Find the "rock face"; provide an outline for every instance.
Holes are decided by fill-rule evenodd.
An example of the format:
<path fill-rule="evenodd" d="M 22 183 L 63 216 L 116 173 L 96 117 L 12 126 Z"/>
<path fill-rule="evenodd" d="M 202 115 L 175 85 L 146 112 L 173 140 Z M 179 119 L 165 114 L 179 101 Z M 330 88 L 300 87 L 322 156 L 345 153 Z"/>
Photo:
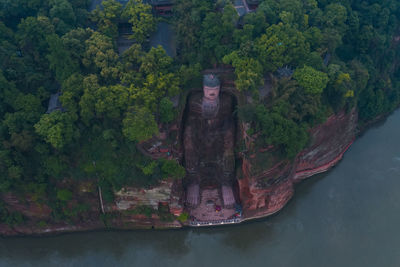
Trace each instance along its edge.
<path fill-rule="evenodd" d="M 355 137 L 357 121 L 357 112 L 353 110 L 347 114 L 343 112 L 329 117 L 326 122 L 311 129 L 311 141 L 309 146 L 298 154 L 292 163 L 285 161 L 275 161 L 273 166 L 264 171 L 260 174 L 252 175 L 252 166 L 249 160 L 244 159 L 242 165 L 243 179 L 239 180 L 239 189 L 245 218 L 254 218 L 266 216 L 274 213 L 280 210 L 290 199 L 294 193 L 293 184 L 312 175 L 326 171 L 337 163 L 342 157 L 344 153 L 352 143 Z"/>
<path fill-rule="evenodd" d="M 311 145 L 300 153 L 296 159 L 295 168 L 296 169 L 294 179 L 297 180 L 302 179 L 327 170 L 338 162 L 342 158 L 343 154 L 354 141 L 357 121 L 357 114 L 354 109 L 350 113 L 346 114 L 342 112 L 336 115 L 329 117 L 325 123 L 317 126 L 311 130 L 312 140 Z"/>
<path fill-rule="evenodd" d="M 272 147 L 261 149 L 255 154 L 251 155 L 247 158 L 242 158 L 241 173 L 238 186 L 243 213 L 242 220 L 268 216 L 282 209 L 294 194 L 294 183 L 313 175 L 327 170 L 338 162 L 342 157 L 344 153 L 352 143 L 356 134 L 357 114 L 354 110 L 348 113 L 343 112 L 329 117 L 326 122 L 310 130 L 311 138 L 309 146 L 298 154 L 294 161 L 285 160 L 278 156 Z M 126 188 L 116 194 L 116 202 L 105 206 L 106 213 L 117 215 L 108 222 L 100 220 L 99 198 L 97 192 L 87 193 L 83 192 L 79 201 L 90 204 L 90 214 L 78 222 L 72 224 L 64 223 L 50 223 L 44 227 L 37 224 L 41 221 L 46 221 L 50 219 L 52 210 L 46 205 L 39 206 L 29 199 L 21 200 L 11 194 L 7 194 L 0 196 L 3 201 L 14 211 L 20 212 L 35 223 L 28 225 L 23 225 L 11 227 L 5 224 L 0 224 L 0 235 L 44 234 L 99 229 L 107 227 L 129 229 L 141 227 L 174 228 L 183 226 L 177 221 L 165 221 L 156 214 L 152 213 L 150 217 L 142 214 L 129 214 L 129 210 L 133 210 L 141 206 L 146 206 L 159 211 L 160 206 L 167 207 L 170 213 L 178 217 L 183 211 L 184 188 L 180 180 L 166 180 L 155 186 L 147 189 L 133 188 Z M 172 153 L 176 157 L 180 156 Z"/>
<path fill-rule="evenodd" d="M 107 207 L 108 210 L 121 211 L 128 210 L 132 210 L 140 206 L 147 206 L 157 210 L 160 205 L 167 205 L 171 213 L 178 217 L 182 213 L 183 209 L 182 205 L 180 203 L 180 196 L 182 195 L 182 191 L 178 189 L 182 186 L 180 181 L 167 180 L 169 181 L 162 181 L 159 185 L 146 189 L 130 187 L 125 187 L 120 191 L 115 193 L 116 198 L 114 204 Z"/>

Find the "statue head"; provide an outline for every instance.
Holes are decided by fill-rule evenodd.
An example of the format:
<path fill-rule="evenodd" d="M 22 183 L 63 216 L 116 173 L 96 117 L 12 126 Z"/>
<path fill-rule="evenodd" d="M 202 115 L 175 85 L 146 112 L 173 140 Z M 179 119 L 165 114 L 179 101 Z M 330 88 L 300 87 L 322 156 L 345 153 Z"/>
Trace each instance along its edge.
<path fill-rule="evenodd" d="M 215 100 L 218 98 L 220 90 L 220 82 L 218 78 L 218 77 L 213 74 L 207 74 L 203 76 L 203 87 L 204 97 L 209 100 Z"/>

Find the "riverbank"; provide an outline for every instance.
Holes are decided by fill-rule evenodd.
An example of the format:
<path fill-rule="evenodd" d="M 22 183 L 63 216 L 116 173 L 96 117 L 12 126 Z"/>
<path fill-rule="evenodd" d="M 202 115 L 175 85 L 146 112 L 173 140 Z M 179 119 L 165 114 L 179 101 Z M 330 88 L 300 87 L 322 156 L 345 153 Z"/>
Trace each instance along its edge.
<path fill-rule="evenodd" d="M 395 246 L 399 243 L 398 226 L 400 221 L 398 189 L 400 185 L 400 144 L 397 140 L 400 129 L 400 109 L 381 126 L 372 128 L 359 138 L 345 154 L 342 161 L 328 172 L 303 181 L 295 186 L 296 196 L 278 213 L 265 219 L 247 221 L 240 224 L 223 227 L 186 228 L 182 230 L 92 231 L 84 233 L 69 234 L 46 237 L 0 238 L 0 266 L 73 266 L 85 264 L 100 266 L 161 266 L 166 267 L 195 266 L 238 266 L 249 264 L 256 266 L 275 265 L 280 266 L 324 266 L 328 267 L 345 266 L 359 267 L 372 266 L 397 266 L 400 258 Z"/>
<path fill-rule="evenodd" d="M 311 130 L 313 141 L 308 148 L 301 152 L 291 164 L 283 168 L 287 175 L 273 185 L 267 186 L 263 189 L 259 188 L 250 190 L 248 180 L 244 179 L 238 181 L 242 191 L 241 197 L 243 202 L 243 212 L 242 217 L 228 224 L 236 224 L 270 216 L 282 210 L 295 194 L 294 185 L 299 182 L 320 173 L 327 171 L 339 163 L 345 153 L 353 143 L 356 137 L 360 136 L 375 125 L 385 120 L 390 114 L 384 116 L 360 127 L 357 122 L 354 110 L 349 116 L 343 113 L 331 117 L 323 124 L 317 126 Z M 220 222 L 203 224 L 194 224 L 189 221 L 182 223 L 177 220 L 169 221 L 162 221 L 159 216 L 153 215 L 149 217 L 140 214 L 120 215 L 114 216 L 117 208 L 109 208 L 109 216 L 103 216 L 97 203 L 99 199 L 91 199 L 93 215 L 90 220 L 73 224 L 69 223 L 57 223 L 44 225 L 32 224 L 12 226 L 5 224 L 0 224 L 0 235 L 5 236 L 38 235 L 36 236 L 107 229 L 120 229 L 124 230 L 137 229 L 175 229 L 185 227 L 224 225 Z M 45 210 L 44 206 L 39 208 L 28 205 L 27 210 L 32 213 L 37 213 L 41 210 Z M 246 190 L 251 192 L 255 202 L 250 204 L 248 197 L 243 194 Z M 330 136 L 329 141 L 325 141 L 327 132 L 336 132 L 335 136 Z M 272 176 L 278 173 L 273 167 L 271 172 L 267 169 L 266 173 Z M 336 127 L 340 130 L 333 131 Z M 326 160 L 326 154 L 330 159 Z"/>

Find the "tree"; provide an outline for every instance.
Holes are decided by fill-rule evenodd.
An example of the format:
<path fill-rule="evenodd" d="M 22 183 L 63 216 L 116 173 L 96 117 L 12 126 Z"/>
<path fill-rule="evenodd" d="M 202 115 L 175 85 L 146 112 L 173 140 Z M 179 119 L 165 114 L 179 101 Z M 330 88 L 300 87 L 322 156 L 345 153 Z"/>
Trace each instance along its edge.
<path fill-rule="evenodd" d="M 84 90 L 83 83 L 83 77 L 81 74 L 75 73 L 74 74 L 70 76 L 63 82 L 61 87 L 62 89 L 62 93 L 59 98 L 62 104 L 63 108 L 70 112 L 75 113 L 77 113 L 79 109 L 79 101 L 82 95 Z"/>
<path fill-rule="evenodd" d="M 98 6 L 93 12 L 91 16 L 92 21 L 96 22 L 98 27 L 99 31 L 110 38 L 114 38 L 118 37 L 118 20 L 120 19 L 122 12 L 122 4 L 117 1 L 113 0 L 106 0 L 101 2 L 103 9 Z"/>
<path fill-rule="evenodd" d="M 164 97 L 160 102 L 160 111 L 159 109 L 160 117 L 160 121 L 166 123 L 171 122 L 174 118 L 175 112 L 172 101 L 170 100 L 166 97 Z"/>
<path fill-rule="evenodd" d="M 17 39 L 22 50 L 28 53 L 32 53 L 37 61 L 43 58 L 42 55 L 46 54 L 48 48 L 48 44 L 46 38 L 50 34 L 54 33 L 54 27 L 51 23 L 48 17 L 42 16 L 38 16 L 37 18 L 33 17 L 27 17 L 26 19 L 22 19 L 20 24 L 18 26 Z"/>
<path fill-rule="evenodd" d="M 179 94 L 180 90 L 179 85 L 179 79 L 176 75 L 172 73 L 166 74 L 150 74 L 146 76 L 141 86 L 131 85 L 130 90 L 132 98 L 135 100 L 135 104 L 138 105 L 144 106 L 152 112 L 156 112 L 161 99 L 166 96 L 170 97 Z"/>
<path fill-rule="evenodd" d="M 263 72 L 261 64 L 255 59 L 246 57 L 242 57 L 235 51 L 228 55 L 223 58 L 223 62 L 226 64 L 231 64 L 235 69 L 235 77 L 236 75 L 235 83 L 236 87 L 239 91 L 256 90 L 259 86 L 263 84 Z"/>
<path fill-rule="evenodd" d="M 333 3 L 326 6 L 324 14 L 324 22 L 327 28 L 334 28 L 341 32 L 342 34 L 346 31 L 347 27 L 346 23 L 347 19 L 347 12 L 346 8 L 342 5 L 338 3 Z"/>
<path fill-rule="evenodd" d="M 130 100 L 129 89 L 119 84 L 117 85 L 99 87 L 94 93 L 94 99 L 95 103 L 94 104 L 96 116 L 100 118 L 108 118 L 119 121 L 123 114 L 126 110 Z"/>
<path fill-rule="evenodd" d="M 177 20 L 175 24 L 177 37 L 177 45 L 182 49 L 181 58 L 182 62 L 188 64 L 203 63 L 203 55 L 200 53 L 201 45 L 200 39 L 202 22 L 209 11 L 213 10 L 212 1 L 196 0 L 176 0 L 175 3 L 173 12 Z"/>
<path fill-rule="evenodd" d="M 50 143 L 53 147 L 57 149 L 61 149 L 65 146 L 71 143 L 74 139 L 78 137 L 79 133 L 75 127 L 74 123 L 77 119 L 75 115 L 67 112 L 55 111 L 49 114 L 44 114 L 41 118 L 39 122 L 34 125 L 35 129 L 38 134 L 43 137 L 46 142 Z"/>
<path fill-rule="evenodd" d="M 77 28 L 70 31 L 61 37 L 63 43 L 63 47 L 69 52 L 69 54 L 73 60 L 78 62 L 81 63 L 81 61 L 85 54 L 86 50 L 86 42 L 90 37 L 93 33 L 93 30 L 89 28 L 85 29 L 79 28 Z"/>
<path fill-rule="evenodd" d="M 152 74 L 161 73 L 165 73 L 169 71 L 171 69 L 173 60 L 172 59 L 172 58 L 167 55 L 164 49 L 160 46 L 156 47 L 152 47 L 149 51 L 149 52 L 143 55 L 140 59 L 141 64 L 140 67 L 139 71 L 145 75 Z"/>
<path fill-rule="evenodd" d="M 114 51 L 114 47 L 111 38 L 101 34 L 98 32 L 94 32 L 86 42 L 86 51 L 83 59 L 82 60 L 83 64 L 90 69 L 95 72 L 100 72 L 100 74 L 104 79 L 106 81 L 110 82 L 114 80 L 118 77 L 119 72 L 118 65 L 119 63 L 118 58 L 119 60 L 118 54 Z"/>
<path fill-rule="evenodd" d="M 53 0 L 52 3 L 51 8 L 49 12 L 50 17 L 53 19 L 53 23 L 56 24 L 56 31 L 61 34 L 64 34 L 74 26 L 75 26 L 76 18 L 72 5 L 66 0 Z"/>
<path fill-rule="evenodd" d="M 82 121 L 88 126 L 90 125 L 90 121 L 95 117 L 95 104 L 96 100 L 95 97 L 95 93 L 98 89 L 100 87 L 98 83 L 98 77 L 93 74 L 88 76 L 83 79 L 83 84 L 84 92 L 81 98 L 80 99 L 79 105 L 80 109 L 80 114 L 82 118 Z"/>
<path fill-rule="evenodd" d="M 306 93 L 311 94 L 321 94 L 326 87 L 329 80 L 328 75 L 325 73 L 316 70 L 311 67 L 307 66 L 302 67 L 304 68 L 297 68 L 293 75 L 294 79 L 296 79 L 300 86 L 304 88 Z"/>
<path fill-rule="evenodd" d="M 154 117 L 151 113 L 147 108 L 134 108 L 131 112 L 127 112 L 123 121 L 123 127 L 122 131 L 125 137 L 130 141 L 137 141 L 139 142 L 144 141 L 150 138 L 155 134 L 158 134 L 158 127 Z"/>
<path fill-rule="evenodd" d="M 201 32 L 200 39 L 202 43 L 202 48 L 201 52 L 204 60 L 208 63 L 212 63 L 214 64 L 221 61 L 222 57 L 230 52 L 232 45 L 232 37 L 234 29 L 238 19 L 238 15 L 232 4 L 229 3 L 224 6 L 222 17 L 218 12 L 211 12 L 207 14 L 202 23 L 202 27 Z"/>
<path fill-rule="evenodd" d="M 49 61 L 50 69 L 54 71 L 57 80 L 61 83 L 67 78 L 75 72 L 79 72 L 79 63 L 77 60 L 73 60 L 68 50 L 64 46 L 61 38 L 59 38 L 56 34 L 52 34 L 47 37 L 47 41 L 49 45 L 49 54 L 46 56 Z"/>
<path fill-rule="evenodd" d="M 133 39 L 140 43 L 144 42 L 156 28 L 156 20 L 152 14 L 152 8 L 150 4 L 145 4 L 140 0 L 130 0 L 125 7 L 122 14 L 122 19 L 127 19 L 132 25 L 132 29 L 133 33 L 131 37 Z"/>
<path fill-rule="evenodd" d="M 259 61 L 263 65 L 264 71 L 270 71 L 272 72 L 285 65 L 297 65 L 306 58 L 309 52 L 310 46 L 302 32 L 297 30 L 288 24 L 279 23 L 279 24 L 268 27 L 265 34 L 264 34 L 255 41 L 255 49 L 257 53 Z"/>
<path fill-rule="evenodd" d="M 160 162 L 162 162 L 162 166 L 161 168 L 163 176 L 163 178 L 168 178 L 170 177 L 176 179 L 183 179 L 186 174 L 185 168 L 178 163 L 174 160 L 165 160 L 165 159 Z"/>
<path fill-rule="evenodd" d="M 41 115 L 44 111 L 41 105 L 41 101 L 39 97 L 32 94 L 25 94 L 19 93 L 16 97 L 10 100 L 11 107 L 13 108 L 14 112 L 6 113 L 4 117 L 3 126 L 7 129 L 10 134 L 15 133 L 19 133 L 25 129 L 32 132 L 32 127 L 39 119 Z"/>
<path fill-rule="evenodd" d="M 264 106 L 258 105 L 256 113 L 258 123 L 259 121 L 259 126 L 267 144 L 270 144 L 283 147 L 286 153 L 289 158 L 293 158 L 299 152 L 304 148 L 308 141 L 308 135 L 306 129 L 306 127 L 302 125 L 300 126 L 293 121 L 284 117 L 278 112 L 268 112 Z"/>

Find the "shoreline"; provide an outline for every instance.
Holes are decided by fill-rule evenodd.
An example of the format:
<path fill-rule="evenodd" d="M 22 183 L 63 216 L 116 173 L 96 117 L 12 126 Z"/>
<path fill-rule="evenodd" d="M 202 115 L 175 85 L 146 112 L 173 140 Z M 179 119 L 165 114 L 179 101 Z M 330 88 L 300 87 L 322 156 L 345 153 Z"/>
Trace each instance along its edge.
<path fill-rule="evenodd" d="M 190 222 L 181 223 L 177 221 L 171 222 L 159 222 L 141 224 L 137 222 L 133 225 L 128 226 L 129 221 L 120 220 L 118 224 L 122 224 L 125 226 L 111 225 L 108 228 L 102 220 L 94 221 L 87 223 L 77 224 L 73 225 L 69 224 L 54 224 L 44 228 L 35 226 L 19 226 L 11 227 L 5 224 L 0 224 L 0 238 L 15 237 L 39 237 L 60 235 L 64 234 L 97 231 L 115 231 L 138 230 L 170 230 L 203 227 L 210 227 L 232 225 L 237 225 L 255 220 L 263 219 L 276 214 L 284 208 L 296 193 L 292 192 L 281 204 L 277 205 L 271 210 L 257 211 L 254 215 L 244 216 L 237 222 L 227 223 L 219 223 L 204 225 L 190 225 Z M 292 177 L 288 178 L 285 182 L 289 182 L 287 188 L 293 190 L 294 185 L 317 174 L 325 172 L 338 164 L 346 152 L 358 137 L 362 136 L 367 130 L 386 120 L 395 111 L 393 111 L 369 122 L 361 126 L 357 124 L 357 132 L 355 137 L 345 148 L 339 155 L 329 162 L 316 168 L 304 170 L 294 173 Z"/>

